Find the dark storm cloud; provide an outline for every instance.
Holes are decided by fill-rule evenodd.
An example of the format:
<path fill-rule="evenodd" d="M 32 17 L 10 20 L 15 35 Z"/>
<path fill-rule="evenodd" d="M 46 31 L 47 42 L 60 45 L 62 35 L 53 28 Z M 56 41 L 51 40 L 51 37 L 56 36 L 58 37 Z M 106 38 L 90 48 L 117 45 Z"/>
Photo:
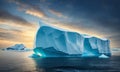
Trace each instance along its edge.
<path fill-rule="evenodd" d="M 120 3 L 119 5 L 120 1 L 118 0 L 98 0 L 100 1 L 96 0 L 46 0 L 45 5 L 47 5 L 48 9 L 52 9 L 59 12 L 64 13 L 64 15 L 68 16 L 73 19 L 67 23 L 70 24 L 74 26 L 81 27 L 85 28 L 89 30 L 92 29 L 92 31 L 97 31 L 99 33 L 105 35 L 103 36 L 111 39 L 112 37 L 113 39 L 115 38 L 120 39 L 120 37 L 117 35 L 120 35 L 120 30 L 119 32 L 120 26 Z"/>
<path fill-rule="evenodd" d="M 53 4 L 52 3 L 49 7 L 59 11 L 64 12 L 74 18 L 75 18 L 76 22 L 77 20 L 79 21 L 82 17 L 82 19 L 86 19 L 86 22 L 88 19 L 88 23 L 90 21 L 96 22 L 96 25 L 106 27 L 116 31 L 120 31 L 117 29 L 120 29 L 120 3 L 119 5 L 120 1 L 118 0 L 99 0 L 101 1 L 93 0 L 73 0 L 69 1 L 67 0 L 63 1 L 61 0 L 59 1 L 54 1 Z M 95 24 L 93 24 L 89 23 L 91 26 Z M 78 26 L 80 24 L 79 22 Z M 83 24 L 85 24 L 84 22 Z"/>

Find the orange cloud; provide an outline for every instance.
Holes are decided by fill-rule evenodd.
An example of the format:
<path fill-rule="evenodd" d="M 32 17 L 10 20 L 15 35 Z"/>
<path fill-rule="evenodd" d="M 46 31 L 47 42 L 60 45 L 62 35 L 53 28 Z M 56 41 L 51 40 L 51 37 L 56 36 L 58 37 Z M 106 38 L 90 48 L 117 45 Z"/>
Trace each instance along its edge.
<path fill-rule="evenodd" d="M 15 0 L 11 0 L 9 1 L 18 5 L 18 9 L 19 11 L 23 11 L 27 14 L 32 15 L 39 18 L 44 18 L 45 16 L 44 12 L 43 12 L 38 8 L 40 7 L 33 6 L 28 4 L 21 1 Z"/>
<path fill-rule="evenodd" d="M 45 17 L 45 14 L 42 12 L 38 10 L 34 9 L 30 8 L 32 9 L 28 9 L 24 12 L 27 14 L 33 15 L 33 16 L 41 18 Z"/>
<path fill-rule="evenodd" d="M 9 30 L 0 28 L 0 48 L 4 47 L 5 48 L 9 46 L 10 45 L 18 44 L 22 43 L 26 45 L 27 47 L 32 48 L 34 43 L 35 33 L 36 35 L 36 29 L 31 29 L 31 31 L 27 30 L 23 31 Z"/>

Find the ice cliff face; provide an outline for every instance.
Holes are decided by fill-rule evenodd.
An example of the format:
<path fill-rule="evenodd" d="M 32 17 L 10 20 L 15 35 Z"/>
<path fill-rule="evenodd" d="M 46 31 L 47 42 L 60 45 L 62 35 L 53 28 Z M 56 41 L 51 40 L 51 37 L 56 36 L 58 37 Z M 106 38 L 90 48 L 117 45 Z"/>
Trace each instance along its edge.
<path fill-rule="evenodd" d="M 104 54 L 109 56 L 111 55 L 110 52 L 109 44 L 109 40 L 105 39 L 101 39 L 94 37 L 83 34 L 78 34 L 80 33 L 66 31 L 59 29 L 55 28 L 55 27 L 43 25 L 44 26 L 41 26 L 38 30 L 36 37 L 35 46 L 35 48 L 41 48 L 45 49 L 51 47 L 53 47 L 55 50 L 60 51 L 66 53 L 70 55 L 75 54 L 79 54 L 84 57 L 85 56 L 99 56 L 100 54 Z"/>

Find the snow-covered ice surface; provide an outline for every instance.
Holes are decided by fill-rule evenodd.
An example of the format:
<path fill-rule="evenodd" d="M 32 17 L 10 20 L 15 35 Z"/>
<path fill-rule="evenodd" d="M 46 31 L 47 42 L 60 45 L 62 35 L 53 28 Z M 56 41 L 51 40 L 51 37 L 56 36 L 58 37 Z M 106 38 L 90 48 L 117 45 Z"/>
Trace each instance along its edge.
<path fill-rule="evenodd" d="M 56 27 L 43 24 L 42 24 L 38 30 L 37 34 L 36 35 L 35 48 L 41 48 L 45 49 L 51 47 L 53 47 L 55 50 L 60 51 L 66 53 L 70 55 L 79 54 L 83 57 L 90 56 L 98 56 L 102 54 L 104 54 L 108 56 L 112 55 L 111 54 L 109 44 L 109 40 L 108 40 L 104 38 L 102 39 L 95 37 L 83 34 L 78 33 L 76 32 L 72 32 L 65 30 L 57 28 Z"/>

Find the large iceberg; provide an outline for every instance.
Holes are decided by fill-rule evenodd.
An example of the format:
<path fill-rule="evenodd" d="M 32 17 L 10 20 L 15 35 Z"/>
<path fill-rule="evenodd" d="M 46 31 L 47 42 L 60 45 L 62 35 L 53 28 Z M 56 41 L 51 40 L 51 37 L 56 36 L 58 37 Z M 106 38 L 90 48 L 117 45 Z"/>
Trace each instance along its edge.
<path fill-rule="evenodd" d="M 38 30 L 36 35 L 35 46 L 34 52 L 39 55 L 44 56 L 72 56 L 88 57 L 92 57 L 94 56 L 98 57 L 102 54 L 109 56 L 111 56 L 111 54 L 109 44 L 109 40 L 105 39 L 102 39 L 95 37 L 83 34 L 78 33 L 76 32 L 72 32 L 58 28 L 53 26 L 47 25 L 43 23 L 40 23 L 40 28 Z"/>

